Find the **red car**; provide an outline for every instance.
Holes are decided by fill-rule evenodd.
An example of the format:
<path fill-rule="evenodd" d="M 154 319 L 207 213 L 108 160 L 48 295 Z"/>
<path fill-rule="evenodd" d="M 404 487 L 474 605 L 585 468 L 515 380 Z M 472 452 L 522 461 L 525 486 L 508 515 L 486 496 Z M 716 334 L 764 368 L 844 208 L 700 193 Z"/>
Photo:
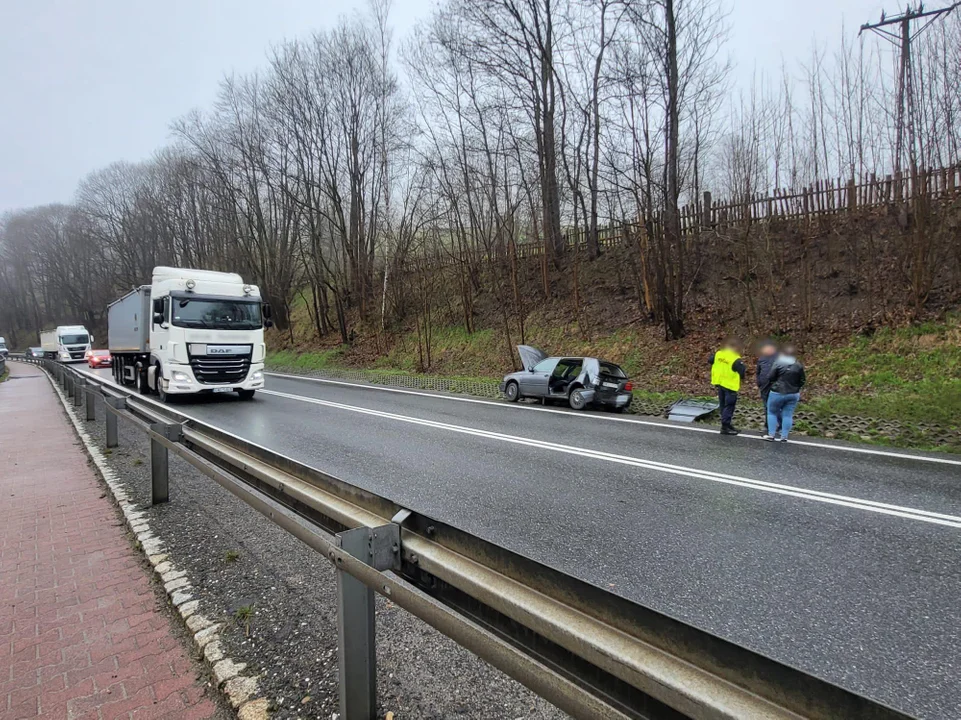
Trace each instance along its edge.
<path fill-rule="evenodd" d="M 96 368 L 111 367 L 112 363 L 112 358 L 109 350 L 91 350 L 86 353 L 86 360 L 89 367 L 96 369 Z"/>

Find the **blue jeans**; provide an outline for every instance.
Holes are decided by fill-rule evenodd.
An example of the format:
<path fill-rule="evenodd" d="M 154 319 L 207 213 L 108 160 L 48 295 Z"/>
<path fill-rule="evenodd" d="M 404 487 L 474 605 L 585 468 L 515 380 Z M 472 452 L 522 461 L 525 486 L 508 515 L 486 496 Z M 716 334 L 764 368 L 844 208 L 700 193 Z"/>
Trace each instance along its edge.
<path fill-rule="evenodd" d="M 782 394 L 772 391 L 769 396 L 767 404 L 767 415 L 768 435 L 775 435 L 780 424 L 782 438 L 787 438 L 793 426 L 793 415 L 800 398 L 800 393 Z"/>

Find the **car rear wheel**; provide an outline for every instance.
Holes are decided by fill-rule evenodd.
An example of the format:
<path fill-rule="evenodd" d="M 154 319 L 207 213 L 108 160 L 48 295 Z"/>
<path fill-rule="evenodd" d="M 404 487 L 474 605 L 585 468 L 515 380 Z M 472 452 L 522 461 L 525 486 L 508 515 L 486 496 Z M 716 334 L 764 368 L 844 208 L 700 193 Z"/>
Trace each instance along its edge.
<path fill-rule="evenodd" d="M 577 410 L 582 410 L 587 406 L 587 402 L 580 388 L 572 390 L 569 396 L 569 404 L 572 409 Z"/>
<path fill-rule="evenodd" d="M 510 402 L 516 402 L 520 398 L 518 383 L 513 381 L 511 381 L 506 385 L 505 390 L 505 395 L 506 399 Z"/>

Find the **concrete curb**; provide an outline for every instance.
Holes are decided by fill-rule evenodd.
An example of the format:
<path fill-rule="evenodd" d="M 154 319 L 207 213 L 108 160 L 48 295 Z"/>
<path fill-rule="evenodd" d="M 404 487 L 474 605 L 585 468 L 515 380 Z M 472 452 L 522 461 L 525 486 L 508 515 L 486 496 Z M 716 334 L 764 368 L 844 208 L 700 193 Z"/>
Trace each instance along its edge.
<path fill-rule="evenodd" d="M 171 603 L 175 607 L 193 639 L 194 644 L 210 668 L 218 689 L 229 704 L 237 711 L 239 720 L 266 720 L 269 716 L 269 700 L 258 696 L 258 676 L 243 675 L 246 663 L 236 663 L 224 654 L 218 636 L 223 623 L 214 623 L 201 614 L 200 600 L 194 599 L 187 572 L 178 569 L 174 561 L 166 551 L 163 539 L 153 534 L 143 511 L 130 501 L 125 485 L 109 466 L 105 456 L 84 428 L 84 422 L 52 376 L 45 369 L 41 368 L 60 400 L 84 447 L 123 513 L 129 529 L 137 539 L 140 549 L 150 562 Z"/>

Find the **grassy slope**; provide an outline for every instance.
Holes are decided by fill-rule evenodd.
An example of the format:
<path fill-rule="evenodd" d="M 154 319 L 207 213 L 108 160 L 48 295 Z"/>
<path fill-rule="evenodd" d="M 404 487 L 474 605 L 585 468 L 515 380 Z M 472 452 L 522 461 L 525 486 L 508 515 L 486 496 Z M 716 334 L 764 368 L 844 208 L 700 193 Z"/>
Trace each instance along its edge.
<path fill-rule="evenodd" d="M 803 358 L 809 370 L 809 384 L 805 399 L 807 410 L 957 427 L 961 404 L 961 316 L 949 316 L 944 322 L 923 324 L 898 330 L 884 329 L 867 338 L 859 336 L 804 349 Z M 668 400 L 684 395 L 703 395 L 711 391 L 707 384 L 707 356 L 716 339 L 696 336 L 675 343 L 662 342 L 650 328 L 622 330 L 585 340 L 575 328 L 532 326 L 527 333 L 527 343 L 554 351 L 561 349 L 572 355 L 596 355 L 621 363 L 634 380 L 639 395 Z M 432 373 L 452 377 L 499 379 L 512 367 L 506 344 L 493 330 L 482 330 L 468 336 L 460 327 L 437 329 L 434 335 Z M 309 371 L 342 366 L 374 368 L 387 372 L 414 372 L 418 363 L 416 334 L 399 335 L 387 353 L 335 346 L 309 352 L 280 351 L 269 354 L 268 365 Z"/>

